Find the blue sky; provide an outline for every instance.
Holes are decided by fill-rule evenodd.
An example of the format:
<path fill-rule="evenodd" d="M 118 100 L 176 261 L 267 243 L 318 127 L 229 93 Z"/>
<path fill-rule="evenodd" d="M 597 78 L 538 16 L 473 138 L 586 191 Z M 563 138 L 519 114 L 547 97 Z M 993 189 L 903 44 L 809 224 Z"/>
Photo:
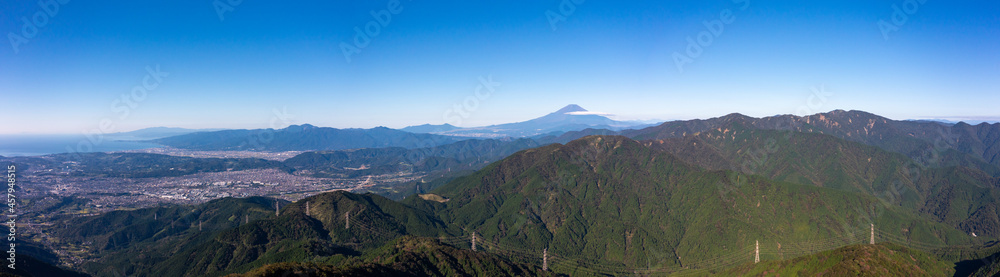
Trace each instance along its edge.
<path fill-rule="evenodd" d="M 1000 119 L 1000 5 L 997 1 L 807 1 L 687 1 L 405 1 L 330 1 L 280 4 L 275 1 L 185 1 L 52 1 L 44 8 L 35 1 L 0 1 L 0 30 L 7 39 L 0 43 L 0 98 L 5 114 L 0 133 L 78 133 L 105 127 L 106 133 L 158 126 L 198 128 L 263 128 L 305 123 L 340 128 L 386 126 L 395 128 L 426 123 L 476 126 L 520 121 L 540 116 L 571 103 L 614 115 L 618 119 L 678 119 L 707 118 L 738 112 L 753 116 L 824 112 L 835 109 L 864 110 L 892 118 Z M 367 28 L 374 34 L 363 48 L 354 43 L 358 30 Z M 347 60 L 341 44 L 358 48 Z M 689 38 L 702 50 L 688 56 Z M 491 91 L 479 88 L 482 79 L 492 80 Z M 679 69 L 676 61 L 679 54 L 691 59 Z"/>

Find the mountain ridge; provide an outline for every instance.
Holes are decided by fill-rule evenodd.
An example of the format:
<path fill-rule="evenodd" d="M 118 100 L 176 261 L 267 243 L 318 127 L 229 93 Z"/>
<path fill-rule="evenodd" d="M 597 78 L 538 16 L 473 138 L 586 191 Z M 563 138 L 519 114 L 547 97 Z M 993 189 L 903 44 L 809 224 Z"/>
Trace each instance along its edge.
<path fill-rule="evenodd" d="M 854 110 L 848 111 L 834 110 L 827 113 L 819 113 L 807 116 L 781 115 L 759 118 L 755 118 L 735 113 L 720 117 L 701 120 L 677 121 L 666 122 L 656 126 L 635 130 L 623 130 L 621 134 L 640 140 L 673 138 L 720 128 L 726 124 L 740 121 L 756 128 L 827 134 L 843 139 L 876 146 L 889 151 L 901 153 L 925 163 L 933 163 L 947 149 L 954 149 L 981 159 L 996 166 L 1000 166 L 1000 123 L 972 125 L 960 123 L 950 126 L 931 122 L 897 121 L 863 111 Z"/>
<path fill-rule="evenodd" d="M 611 119 L 598 113 L 589 114 L 589 111 L 576 104 L 570 104 L 551 113 L 525 121 L 477 127 L 460 128 L 432 133 L 436 134 L 463 137 L 529 137 L 556 132 L 558 133 L 594 128 L 616 130 L 647 125 L 643 123 L 627 121 L 619 121 Z M 412 126 L 405 128 L 416 129 L 420 126 Z"/>
<path fill-rule="evenodd" d="M 177 148 L 196 150 L 228 151 L 239 150 L 266 151 L 298 151 L 337 150 L 361 148 L 396 147 L 412 148 L 429 147 L 455 142 L 459 140 L 452 137 L 429 134 L 418 134 L 382 127 L 377 127 L 369 129 L 340 129 L 302 124 L 304 125 L 292 125 L 282 129 L 227 130 L 211 132 L 204 132 L 175 136 L 152 140 L 153 142 Z"/>

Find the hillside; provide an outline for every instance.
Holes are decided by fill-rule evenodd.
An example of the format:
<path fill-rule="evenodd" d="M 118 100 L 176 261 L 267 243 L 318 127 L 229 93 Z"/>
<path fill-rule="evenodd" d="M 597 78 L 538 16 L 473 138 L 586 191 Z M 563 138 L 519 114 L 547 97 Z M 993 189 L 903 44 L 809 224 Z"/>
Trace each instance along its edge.
<path fill-rule="evenodd" d="M 227 277 L 276 277 L 291 274 L 298 276 L 453 276 L 559 276 L 555 273 L 543 271 L 536 265 L 513 262 L 496 255 L 485 252 L 454 248 L 432 239 L 406 236 L 393 241 L 354 260 L 346 262 L 344 266 L 335 266 L 327 264 L 305 263 L 281 263 L 268 265 L 243 274 L 232 274 Z"/>
<path fill-rule="evenodd" d="M 218 276 L 226 274 L 243 272 L 268 264 L 284 262 L 313 262 L 336 263 L 350 257 L 359 255 L 364 250 L 378 247 L 389 241 L 408 234 L 430 237 L 455 233 L 432 215 L 397 202 L 372 194 L 361 195 L 342 192 L 332 192 L 313 196 L 284 207 L 278 217 L 255 221 L 221 232 L 209 241 L 183 249 L 169 258 L 154 265 L 149 272 L 135 274 L 141 276 Z M 350 213 L 351 225 L 346 224 L 346 213 Z M 307 202 L 309 206 L 309 214 L 305 213 Z"/>
<path fill-rule="evenodd" d="M 732 122 L 717 129 L 688 135 L 680 138 L 671 138 L 647 142 L 651 147 L 668 152 L 687 162 L 710 169 L 739 171 L 748 174 L 756 174 L 776 180 L 836 189 L 866 194 L 926 215 L 967 232 L 995 237 L 1000 236 L 1000 222 L 995 215 L 997 211 L 995 204 L 1000 198 L 1000 179 L 991 176 L 1000 170 L 990 164 L 953 151 L 955 159 L 942 161 L 941 167 L 929 167 L 904 155 L 822 134 L 758 129 L 746 126 L 744 122 Z"/>
<path fill-rule="evenodd" d="M 595 135 L 603 135 L 607 136 L 614 135 L 619 135 L 619 132 L 606 129 L 601 129 L 587 128 L 579 131 L 557 132 L 550 134 L 537 136 L 531 138 L 542 144 L 559 143 L 564 144 L 583 137 Z"/>
<path fill-rule="evenodd" d="M 26 255 L 22 255 L 17 258 L 17 268 L 12 270 L 6 267 L 0 268 L 0 277 L 86 277 L 91 275 L 85 274 L 61 268 Z"/>
<path fill-rule="evenodd" d="M 662 151 L 656 150 L 628 138 L 592 136 L 562 145 L 553 145 L 522 151 L 466 177 L 458 178 L 434 191 L 450 201 L 434 206 L 440 218 L 466 230 L 478 232 L 487 243 L 525 250 L 548 248 L 549 254 L 576 262 L 599 256 L 603 262 L 592 261 L 605 268 L 722 268 L 744 262 L 749 255 L 723 261 L 716 259 L 734 251 L 743 252 L 756 241 L 766 242 L 768 248 L 783 244 L 764 259 L 775 259 L 811 253 L 832 246 L 863 242 L 866 238 L 869 223 L 874 223 L 881 230 L 909 230 L 910 239 L 937 245 L 972 243 L 971 237 L 954 228 L 928 220 L 908 210 L 879 202 L 875 197 L 834 189 L 775 181 L 758 176 L 722 171 L 706 171 Z"/>
<path fill-rule="evenodd" d="M 114 211 L 95 216 L 85 217 L 69 217 L 62 219 L 54 219 L 52 225 L 46 228 L 49 235 L 59 245 L 67 246 L 67 250 L 74 252 L 79 251 L 87 261 L 79 266 L 88 273 L 100 276 L 117 274 L 138 275 L 148 274 L 154 264 L 164 261 L 180 251 L 191 248 L 210 239 L 217 234 L 245 223 L 273 217 L 275 200 L 261 197 L 240 198 L 224 198 L 193 206 L 178 205 L 123 211 Z M 286 205 L 288 201 L 283 201 L 279 205 Z"/>
<path fill-rule="evenodd" d="M 17 241 L 16 250 L 16 262 L 14 270 L 8 267 L 9 262 L 5 262 L 0 269 L 0 276 L 4 277 L 11 276 L 36 277 L 48 277 L 52 276 L 71 277 L 85 277 L 90 275 L 77 272 L 57 266 L 62 263 L 57 255 L 43 246 L 31 240 L 26 240 L 22 238 Z"/>
<path fill-rule="evenodd" d="M 911 250 L 901 246 L 885 243 L 873 245 L 862 244 L 849 246 L 783 261 L 763 261 L 757 264 L 750 264 L 736 267 L 719 274 L 730 276 L 952 276 L 955 272 L 951 263 L 940 261 L 922 252 Z"/>

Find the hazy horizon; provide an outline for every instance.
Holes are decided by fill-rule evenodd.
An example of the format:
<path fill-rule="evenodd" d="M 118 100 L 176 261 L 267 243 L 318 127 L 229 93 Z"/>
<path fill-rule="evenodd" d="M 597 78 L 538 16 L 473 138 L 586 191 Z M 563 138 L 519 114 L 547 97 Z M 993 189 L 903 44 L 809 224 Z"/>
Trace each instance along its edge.
<path fill-rule="evenodd" d="M 300 123 L 288 124 L 274 128 L 265 126 L 257 127 L 227 127 L 223 126 L 200 128 L 189 128 L 181 126 L 152 126 L 126 130 L 122 130 L 104 134 L 124 133 L 146 129 L 159 128 L 171 128 L 186 129 L 205 130 L 209 131 L 220 130 L 255 129 L 282 129 L 294 125 L 302 125 L 307 124 L 319 127 L 325 127 L 343 129 L 369 129 L 379 127 L 383 127 L 395 129 L 399 129 L 427 124 L 434 125 L 442 125 L 447 123 L 436 124 L 430 123 L 425 123 L 402 126 L 392 126 L 378 125 L 366 127 L 356 127 L 348 126 L 344 127 L 336 126 L 324 126 L 315 124 L 308 122 L 298 122 Z M 892 120 L 903 121 L 936 121 L 946 123 L 954 123 L 963 122 L 972 125 L 983 123 L 991 124 L 1000 123 L 1000 117 L 931 117 L 929 118 L 906 118 L 902 119 L 888 118 Z M 724 116 L 733 113 L 728 113 L 710 117 L 696 118 L 687 118 L 667 119 L 663 120 L 657 119 L 623 119 L 613 115 L 607 117 L 622 121 L 639 121 L 648 124 L 678 121 L 715 118 Z M 68 132 L 66 133 L 0 133 L 0 136 L 73 136 L 83 135 L 86 133 L 80 132 Z M 536 118 L 545 114 L 514 122 L 501 122 L 488 125 L 466 126 L 455 126 L 465 128 L 485 127 L 495 125 L 520 122 Z M 786 115 L 791 115 L 800 116 L 800 115 L 789 113 L 764 116 L 743 115 L 759 118 Z M 828 113 L 834 110 L 829 110 L 806 115 L 811 115 L 823 113 Z"/>

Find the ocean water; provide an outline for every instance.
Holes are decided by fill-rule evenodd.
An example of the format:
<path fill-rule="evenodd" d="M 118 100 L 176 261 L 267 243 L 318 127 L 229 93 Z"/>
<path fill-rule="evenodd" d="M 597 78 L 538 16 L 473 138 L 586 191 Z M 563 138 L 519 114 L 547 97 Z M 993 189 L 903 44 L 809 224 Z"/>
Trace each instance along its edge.
<path fill-rule="evenodd" d="M 121 140 L 116 140 L 105 136 L 102 141 L 95 143 L 82 135 L 0 135 L 0 156 L 34 156 L 61 153 L 78 152 L 106 152 L 163 147 L 155 143 Z"/>

